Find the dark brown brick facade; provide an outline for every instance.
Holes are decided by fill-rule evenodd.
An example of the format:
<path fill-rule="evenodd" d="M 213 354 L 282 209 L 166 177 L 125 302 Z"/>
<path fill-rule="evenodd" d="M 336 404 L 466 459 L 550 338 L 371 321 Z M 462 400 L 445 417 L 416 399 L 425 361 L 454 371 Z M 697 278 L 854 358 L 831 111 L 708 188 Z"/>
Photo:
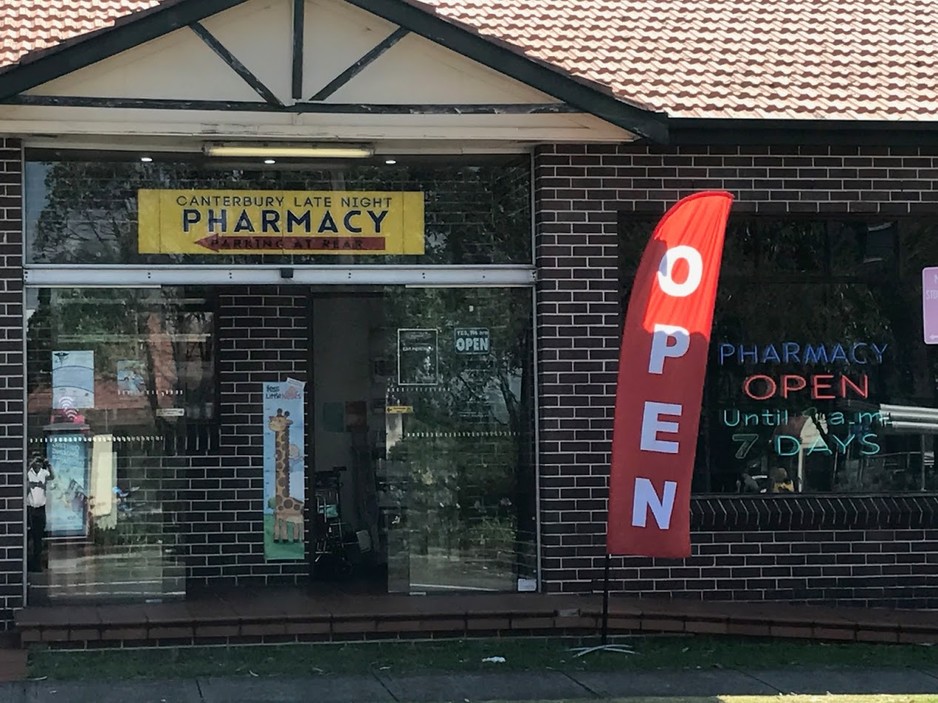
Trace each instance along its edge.
<path fill-rule="evenodd" d="M 218 314 L 220 413 L 219 449 L 211 456 L 186 458 L 179 510 L 187 569 L 187 589 L 211 586 L 259 585 L 293 583 L 310 572 L 307 562 L 267 562 L 264 555 L 263 532 L 263 449 L 262 384 L 292 378 L 305 382 L 310 361 L 307 296 L 301 288 L 227 288 L 219 291 Z"/>
<path fill-rule="evenodd" d="M 549 591 L 586 592 L 601 589 L 605 534 L 605 502 L 619 338 L 617 213 L 658 215 L 683 196 L 702 189 L 725 189 L 735 193 L 734 213 L 839 215 L 871 213 L 893 216 L 938 215 L 938 148 L 841 146 L 678 147 L 670 149 L 608 145 L 557 145 L 538 148 L 535 158 L 535 203 L 538 271 L 541 515 L 544 588 Z M 692 521 L 694 553 L 689 560 L 614 559 L 613 589 L 628 594 L 740 600 L 777 600 L 935 608 L 938 600 L 925 585 L 938 571 L 938 498 L 929 496 L 892 499 L 793 496 L 785 499 L 695 498 Z"/>
<path fill-rule="evenodd" d="M 24 382 L 23 371 L 22 184 L 22 160 L 19 140 L 0 138 L 0 251 L 0 398 L 0 426 L 4 427 L 0 441 L 0 461 L 4 474 L 0 484 L 0 627 L 8 627 L 13 610 L 23 604 L 24 509 L 23 410 Z"/>

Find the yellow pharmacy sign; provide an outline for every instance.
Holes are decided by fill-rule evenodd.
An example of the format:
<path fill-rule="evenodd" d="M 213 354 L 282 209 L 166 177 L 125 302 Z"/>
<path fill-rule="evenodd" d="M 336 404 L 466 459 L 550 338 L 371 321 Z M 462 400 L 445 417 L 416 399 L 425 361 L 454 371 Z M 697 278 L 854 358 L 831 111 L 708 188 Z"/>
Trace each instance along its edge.
<path fill-rule="evenodd" d="M 253 191 L 231 190 L 170 190 L 140 189 L 138 193 L 138 248 L 140 253 L 173 254 L 293 254 L 328 255 L 334 254 L 383 255 L 424 253 L 424 195 L 420 192 L 352 191 Z"/>

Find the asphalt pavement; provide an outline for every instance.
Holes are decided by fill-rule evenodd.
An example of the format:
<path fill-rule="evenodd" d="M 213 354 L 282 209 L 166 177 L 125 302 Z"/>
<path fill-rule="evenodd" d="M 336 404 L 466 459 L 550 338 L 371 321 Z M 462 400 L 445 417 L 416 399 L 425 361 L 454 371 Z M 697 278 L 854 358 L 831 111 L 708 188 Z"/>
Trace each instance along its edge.
<path fill-rule="evenodd" d="M 690 696 L 808 694 L 895 694 L 938 693 L 938 669 L 822 669 L 812 670 L 779 668 L 771 670 L 720 669 L 648 672 L 584 672 L 546 671 L 534 672 L 442 673 L 419 675 L 396 675 L 382 670 L 366 676 L 324 676 L 309 678 L 207 678 L 154 681 L 25 681 L 0 685 L 0 703 L 333 703 L 460 703 L 490 701 L 596 700 L 653 696 Z"/>

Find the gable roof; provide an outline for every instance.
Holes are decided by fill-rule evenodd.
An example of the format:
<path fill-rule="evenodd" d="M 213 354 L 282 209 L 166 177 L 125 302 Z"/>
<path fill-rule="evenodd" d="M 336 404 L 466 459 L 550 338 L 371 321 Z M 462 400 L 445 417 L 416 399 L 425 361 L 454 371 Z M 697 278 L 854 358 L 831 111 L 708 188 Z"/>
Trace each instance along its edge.
<path fill-rule="evenodd" d="M 614 95 L 606 85 L 571 73 L 559 66 L 528 54 L 518 47 L 493 36 L 483 36 L 473 27 L 436 13 L 428 3 L 406 0 L 344 0 L 350 4 L 433 41 L 454 52 L 554 97 L 567 104 L 642 137 L 661 142 L 667 140 L 666 114 L 659 114 L 624 97 Z M 89 11 L 88 17 L 98 17 L 101 28 L 69 37 L 49 36 L 44 39 L 46 47 L 20 54 L 16 63 L 0 67 L 0 100 L 11 102 L 23 101 L 35 96 L 22 96 L 27 90 L 186 26 L 195 26 L 201 20 L 239 5 L 248 0 L 165 0 L 153 3 L 146 0 L 124 0 L 122 7 L 129 10 L 128 3 L 141 2 L 141 6 L 117 18 L 94 12 L 93 0 L 71 0 Z M 17 0 L 0 0 L 0 21 L 4 9 Z M 47 2 L 51 5 L 70 0 L 27 0 L 31 2 Z M 73 102 L 70 96 L 61 96 L 63 100 Z"/>
<path fill-rule="evenodd" d="M 835 120 L 934 121 L 938 116 L 938 30 L 933 20 L 938 11 L 937 0 L 630 0 L 427 0 L 408 4 L 434 10 L 440 17 L 468 25 L 484 35 L 508 43 L 530 57 L 553 65 L 573 76 L 606 86 L 616 98 L 676 117 Z M 0 0 L 0 29 L 7 39 L 0 53 L 0 65 L 9 64 L 82 33 L 112 25 L 117 18 L 158 6 L 157 0 Z M 180 4 L 186 0 L 164 0 L 161 6 Z"/>

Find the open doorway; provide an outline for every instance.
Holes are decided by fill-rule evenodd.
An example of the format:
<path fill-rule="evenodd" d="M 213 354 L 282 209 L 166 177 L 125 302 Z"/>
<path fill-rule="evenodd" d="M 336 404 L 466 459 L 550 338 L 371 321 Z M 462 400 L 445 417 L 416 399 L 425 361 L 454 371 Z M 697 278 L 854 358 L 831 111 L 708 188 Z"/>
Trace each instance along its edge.
<path fill-rule="evenodd" d="M 376 362 L 383 350 L 383 296 L 379 293 L 364 294 L 323 294 L 314 296 L 312 305 L 313 417 L 313 459 L 311 516 L 313 520 L 313 539 L 309 552 L 314 580 L 351 582 L 368 591 L 387 592 L 387 530 L 378 507 L 379 476 L 383 455 L 384 411 L 388 372 Z"/>

